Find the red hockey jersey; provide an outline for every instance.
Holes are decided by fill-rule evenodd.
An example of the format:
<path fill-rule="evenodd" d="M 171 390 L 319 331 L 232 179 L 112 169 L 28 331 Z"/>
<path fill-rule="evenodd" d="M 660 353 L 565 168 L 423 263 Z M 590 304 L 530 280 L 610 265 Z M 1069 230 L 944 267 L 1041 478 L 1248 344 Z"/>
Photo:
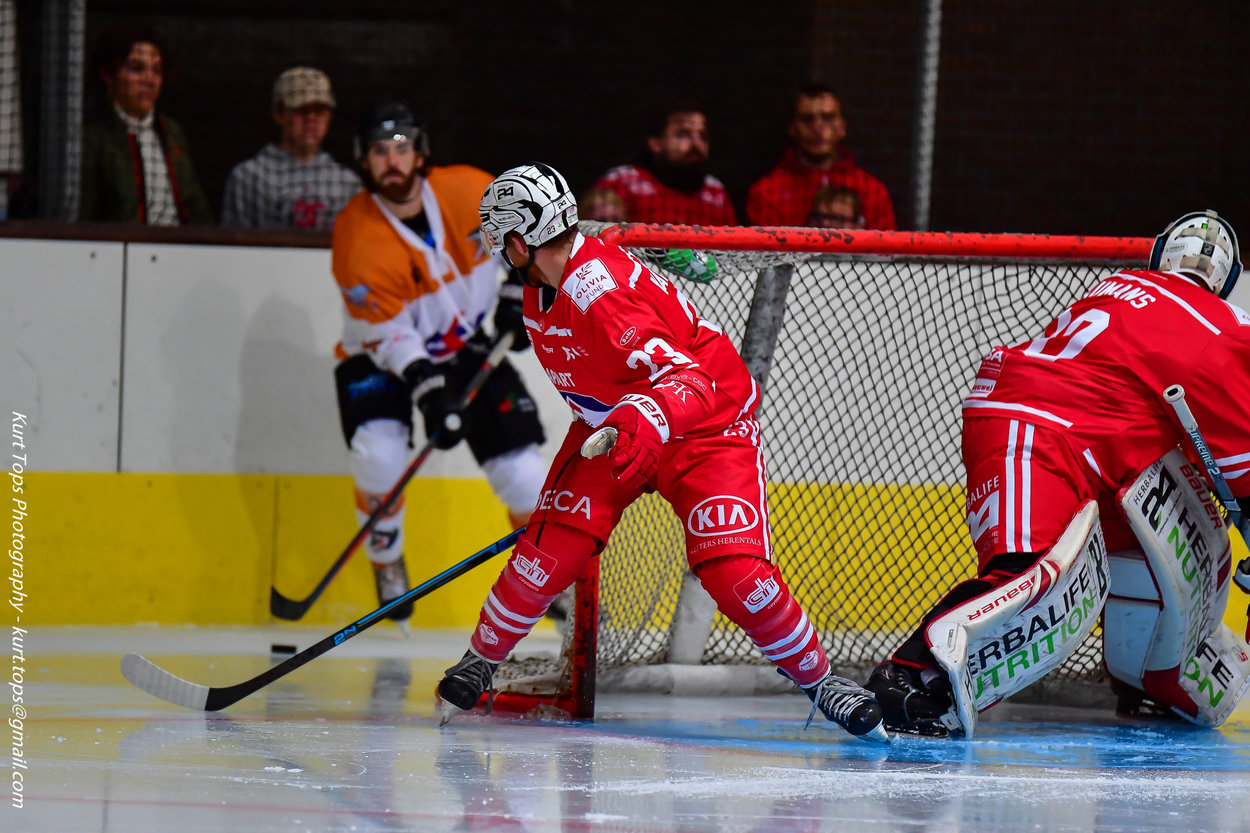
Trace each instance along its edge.
<path fill-rule="evenodd" d="M 540 363 L 577 418 L 597 428 L 622 398 L 629 394 L 653 395 L 653 388 L 677 371 L 690 371 L 707 379 L 711 387 L 710 408 L 699 409 L 697 422 L 679 427 L 684 436 L 704 436 L 722 433 L 729 425 L 753 415 L 759 392 L 732 342 L 716 324 L 702 318 L 678 288 L 618 246 L 577 235 L 558 292 L 545 310 L 542 301 L 543 290 L 527 287 L 524 296 L 525 323 Z"/>
<path fill-rule="evenodd" d="M 1245 412 L 1250 403 L 1250 315 L 1179 274 L 1128 270 L 1102 280 L 1033 339 L 989 352 L 962 409 L 965 420 L 986 416 L 1006 417 L 1062 430 L 1099 479 L 1108 486 L 1122 485 L 1178 443 L 1188 443 L 1162 393 L 1169 385 L 1182 384 L 1187 401 L 1228 483 L 1237 496 L 1250 495 L 1250 421 Z"/>

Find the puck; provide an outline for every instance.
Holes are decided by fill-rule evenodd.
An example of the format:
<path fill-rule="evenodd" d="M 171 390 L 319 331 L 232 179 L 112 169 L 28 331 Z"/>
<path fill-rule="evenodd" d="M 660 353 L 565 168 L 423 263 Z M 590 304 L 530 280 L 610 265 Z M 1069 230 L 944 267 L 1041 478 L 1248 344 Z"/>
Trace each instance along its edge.
<path fill-rule="evenodd" d="M 296 652 L 296 646 L 291 644 L 281 644 L 275 643 L 271 645 L 271 654 L 280 655 L 294 655 Z"/>

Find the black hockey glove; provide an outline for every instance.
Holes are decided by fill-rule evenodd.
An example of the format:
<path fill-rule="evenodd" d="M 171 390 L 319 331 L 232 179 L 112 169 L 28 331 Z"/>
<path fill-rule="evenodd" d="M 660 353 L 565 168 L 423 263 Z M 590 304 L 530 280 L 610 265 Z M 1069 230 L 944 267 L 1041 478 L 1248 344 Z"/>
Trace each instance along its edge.
<path fill-rule="evenodd" d="M 458 397 L 449 389 L 447 377 L 443 369 L 436 366 L 427 359 L 421 359 L 411 363 L 402 373 L 410 388 L 414 403 L 422 413 L 426 435 L 436 448 L 447 450 L 457 445 L 463 437 L 463 419 L 456 407 Z"/>
<path fill-rule="evenodd" d="M 493 319 L 497 337 L 511 331 L 515 337 L 510 350 L 522 351 L 531 345 L 523 320 L 523 282 L 520 274 L 517 270 L 511 269 L 504 283 L 500 286 L 497 305 Z"/>

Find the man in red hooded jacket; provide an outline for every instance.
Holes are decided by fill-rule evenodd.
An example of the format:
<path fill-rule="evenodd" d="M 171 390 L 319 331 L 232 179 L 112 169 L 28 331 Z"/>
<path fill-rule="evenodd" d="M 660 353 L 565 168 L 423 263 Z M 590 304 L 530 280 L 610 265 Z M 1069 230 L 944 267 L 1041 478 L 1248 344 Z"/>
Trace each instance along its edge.
<path fill-rule="evenodd" d="M 891 230 L 896 228 L 893 205 L 886 187 L 877 179 L 856 165 L 853 153 L 840 146 L 846 135 L 846 124 L 839 99 L 829 87 L 821 83 L 813 83 L 801 88 L 795 99 L 794 112 L 789 129 L 792 144 L 774 169 L 750 187 L 747 205 L 747 220 L 754 225 L 777 226 L 808 226 L 815 195 L 822 186 L 833 185 L 850 187 L 860 196 L 865 228 Z"/>

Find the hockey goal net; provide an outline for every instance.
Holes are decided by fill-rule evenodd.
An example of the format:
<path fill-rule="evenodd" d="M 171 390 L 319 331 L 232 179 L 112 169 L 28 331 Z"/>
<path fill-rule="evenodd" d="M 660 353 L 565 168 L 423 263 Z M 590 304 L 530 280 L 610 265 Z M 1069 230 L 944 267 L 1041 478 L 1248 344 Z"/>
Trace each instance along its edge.
<path fill-rule="evenodd" d="M 774 548 L 779 568 L 816 627 L 836 672 L 860 679 L 915 627 L 919 617 L 951 583 L 974 573 L 975 562 L 964 519 L 964 471 L 960 454 L 961 402 L 986 351 L 1036 333 L 1108 271 L 1145 265 L 1150 239 L 621 225 L 596 228 L 585 222 L 582 230 L 616 242 L 668 277 L 733 339 L 764 392 L 758 415 L 765 439 Z M 649 494 L 630 507 L 590 576 L 577 585 L 577 601 L 562 656 L 550 664 L 505 663 L 497 676 L 499 707 L 524 710 L 545 702 L 572 716 L 593 717 L 595 689 L 756 693 L 787 686 L 743 633 L 717 612 L 687 571 L 681 522 L 662 498 Z M 1098 628 L 1052 679 L 1097 681 L 1103 675 Z M 715 279 L 695 283 L 666 269 L 674 250 L 688 250 L 715 261 Z"/>

